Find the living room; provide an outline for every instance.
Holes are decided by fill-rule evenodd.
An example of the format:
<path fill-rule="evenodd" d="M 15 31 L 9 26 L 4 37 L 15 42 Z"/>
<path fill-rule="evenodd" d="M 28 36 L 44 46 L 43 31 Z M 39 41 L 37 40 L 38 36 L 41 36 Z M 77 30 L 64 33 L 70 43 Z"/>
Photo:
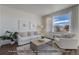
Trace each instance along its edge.
<path fill-rule="evenodd" d="M 66 50 L 64 50 L 63 54 L 70 54 L 68 53 L 75 54 L 70 52 L 73 52 L 75 50 L 79 50 L 79 23 L 79 5 L 73 4 L 48 4 L 50 5 L 46 4 L 33 4 L 35 5 L 29 4 L 3 4 L 5 5 L 0 5 L 0 37 L 4 37 L 3 36 L 12 34 L 13 33 L 17 32 L 18 33 L 17 37 L 18 36 L 17 40 L 11 40 L 11 41 L 7 39 L 15 39 L 14 37 L 6 39 L 5 37 L 4 39 L 2 38 L 0 40 L 0 46 L 1 50 L 0 48 L 1 52 L 2 50 L 3 47 L 5 52 L 5 46 L 7 47 L 8 44 L 13 45 L 14 45 L 16 41 L 18 47 L 17 48 L 18 52 L 20 49 L 21 52 L 22 48 L 26 50 L 23 50 L 23 51 L 27 50 L 28 52 L 30 48 L 29 46 L 29 49 L 27 48 L 29 43 L 32 42 L 31 46 L 34 43 L 32 41 L 40 40 L 38 41 L 43 42 L 39 39 L 48 39 L 54 42 L 55 44 L 55 41 L 53 41 L 54 37 L 56 37 L 55 40 L 56 38 L 59 39 L 63 40 L 59 43 L 57 41 L 57 45 L 61 48 L 62 46 L 63 50 L 65 48 L 70 48 Z M 60 34 L 63 35 L 74 36 L 73 38 L 69 38 L 63 39 L 59 38 Z M 55 22 L 55 19 L 60 19 L 57 17 L 60 17 L 62 19 L 63 16 L 67 18 L 67 19 L 64 20 L 60 22 L 56 22 L 57 20 Z M 45 48 L 44 50 L 49 52 L 53 50 L 51 50 L 49 49 L 52 49 L 51 47 L 47 47 L 46 45 L 46 48 L 44 47 Z M 32 51 L 28 53 L 19 53 L 19 51 L 17 54 L 23 54 L 25 55 L 34 54 L 36 53 L 32 53 Z M 58 52 L 55 54 L 60 54 L 60 52 L 61 51 L 57 50 Z M 61 25 L 58 27 L 54 26 L 56 25 Z M 42 44 L 47 43 L 49 43 L 47 42 L 49 41 L 45 42 Z M 2 52 L 0 53 L 3 54 L 7 54 Z M 54 55 L 54 53 L 50 54 L 53 55 Z M 53 42 L 52 45 L 54 45 Z M 56 52 L 56 51 L 52 51 L 54 52 Z M 38 45 L 36 42 L 35 43 Z M 33 46 L 31 47 L 34 48 Z M 46 50 L 45 49 L 48 49 L 48 50 Z M 65 46 L 64 44 L 65 42 Z M 10 50 L 9 52 L 11 52 Z M 45 52 L 44 54 L 46 54 Z M 67 25 L 69 26 L 66 26 Z M 44 38 L 41 38 L 42 37 Z M 4 40 L 1 40 L 2 39 Z M 75 39 L 77 40 L 74 40 Z M 12 41 L 14 42 L 11 42 Z M 8 51 L 8 48 L 7 49 Z M 56 48 L 53 48 L 54 49 Z"/>

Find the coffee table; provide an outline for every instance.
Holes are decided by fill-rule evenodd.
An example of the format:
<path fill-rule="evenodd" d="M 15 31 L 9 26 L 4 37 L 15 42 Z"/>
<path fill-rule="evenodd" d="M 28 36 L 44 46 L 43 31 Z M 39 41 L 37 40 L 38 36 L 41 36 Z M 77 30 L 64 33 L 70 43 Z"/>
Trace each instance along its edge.
<path fill-rule="evenodd" d="M 33 40 L 33 41 L 31 41 L 31 43 L 30 43 L 30 47 L 35 54 L 38 55 L 39 50 L 41 47 L 44 47 L 47 44 L 51 43 L 51 40 L 50 39 L 43 39 L 43 40 L 41 39 L 41 40 Z M 42 41 L 41 41 L 42 40 Z"/>

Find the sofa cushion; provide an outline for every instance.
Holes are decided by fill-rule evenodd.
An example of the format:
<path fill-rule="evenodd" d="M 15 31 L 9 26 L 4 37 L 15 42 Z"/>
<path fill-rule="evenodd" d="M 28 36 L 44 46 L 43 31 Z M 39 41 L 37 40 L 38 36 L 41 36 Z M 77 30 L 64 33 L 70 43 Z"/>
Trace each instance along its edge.
<path fill-rule="evenodd" d="M 32 32 L 27 32 L 27 36 L 31 36 L 32 34 Z"/>
<path fill-rule="evenodd" d="M 19 32 L 18 34 L 22 37 L 26 37 L 27 36 L 27 32 Z"/>
<path fill-rule="evenodd" d="M 59 38 L 55 38 L 55 41 L 59 41 L 61 39 Z"/>
<path fill-rule="evenodd" d="M 34 35 L 39 35 L 38 32 L 34 32 Z"/>
<path fill-rule="evenodd" d="M 71 38 L 75 36 L 75 34 L 69 33 L 65 33 L 61 34 L 55 34 L 55 37 L 60 38 Z"/>
<path fill-rule="evenodd" d="M 75 34 L 69 33 L 65 34 L 64 33 L 63 38 L 71 38 L 75 36 Z"/>

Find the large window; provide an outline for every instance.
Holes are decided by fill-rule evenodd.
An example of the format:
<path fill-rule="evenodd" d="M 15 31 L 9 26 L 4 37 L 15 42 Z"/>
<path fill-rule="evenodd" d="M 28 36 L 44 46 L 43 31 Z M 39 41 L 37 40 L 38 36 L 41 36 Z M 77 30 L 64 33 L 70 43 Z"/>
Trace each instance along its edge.
<path fill-rule="evenodd" d="M 71 12 L 67 12 L 69 13 L 65 13 L 60 15 L 53 16 L 52 21 L 53 19 L 53 26 L 52 31 L 55 32 L 70 32 L 71 19 Z"/>

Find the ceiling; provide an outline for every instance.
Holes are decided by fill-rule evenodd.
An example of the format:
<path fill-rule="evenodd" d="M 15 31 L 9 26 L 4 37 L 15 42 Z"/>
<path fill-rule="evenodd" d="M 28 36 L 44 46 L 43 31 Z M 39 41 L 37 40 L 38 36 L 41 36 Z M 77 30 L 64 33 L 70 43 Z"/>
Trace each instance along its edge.
<path fill-rule="evenodd" d="M 14 8 L 20 10 L 31 13 L 36 14 L 42 16 L 55 12 L 59 10 L 67 8 L 73 6 L 72 4 L 8 4 L 6 5 L 7 4 L 3 5 L 11 8 Z"/>

